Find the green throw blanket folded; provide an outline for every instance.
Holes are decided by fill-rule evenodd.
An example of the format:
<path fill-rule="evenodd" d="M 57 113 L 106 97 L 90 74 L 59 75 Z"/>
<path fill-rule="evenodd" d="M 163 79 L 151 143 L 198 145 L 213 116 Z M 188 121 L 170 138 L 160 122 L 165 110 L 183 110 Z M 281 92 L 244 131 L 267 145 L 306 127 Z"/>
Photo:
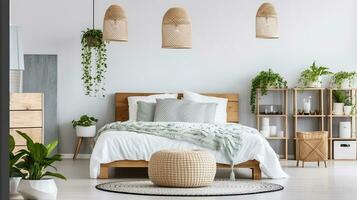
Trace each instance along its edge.
<path fill-rule="evenodd" d="M 241 135 L 244 133 L 258 133 L 255 129 L 243 125 L 230 123 L 224 124 L 191 123 L 177 122 L 143 122 L 127 121 L 125 122 L 116 122 L 108 124 L 102 127 L 97 133 L 95 140 L 104 132 L 111 130 L 120 131 L 127 131 L 158 136 L 176 140 L 186 141 L 203 147 L 218 151 L 223 151 L 230 160 L 231 162 L 232 170 L 231 179 L 234 179 L 233 167 L 234 165 L 234 158 L 239 151 L 242 143 L 242 139 Z"/>

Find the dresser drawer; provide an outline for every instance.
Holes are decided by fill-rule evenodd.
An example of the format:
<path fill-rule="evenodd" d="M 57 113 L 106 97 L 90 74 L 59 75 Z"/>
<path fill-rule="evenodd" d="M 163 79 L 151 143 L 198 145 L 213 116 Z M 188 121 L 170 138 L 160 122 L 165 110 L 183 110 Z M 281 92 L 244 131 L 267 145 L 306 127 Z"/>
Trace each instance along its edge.
<path fill-rule="evenodd" d="M 38 143 L 42 143 L 42 128 L 29 128 L 27 129 L 10 129 L 10 136 L 11 134 L 14 138 L 16 146 L 17 145 L 26 145 L 26 140 L 21 136 L 17 133 L 16 134 L 16 130 L 18 130 L 27 134 L 33 141 Z"/>
<path fill-rule="evenodd" d="M 10 96 L 10 110 L 40 110 L 44 109 L 42 107 L 43 96 L 42 93 L 11 93 Z"/>
<path fill-rule="evenodd" d="M 42 121 L 43 116 L 42 111 L 10 111 L 10 128 L 25 128 L 38 127 L 42 127 Z"/>

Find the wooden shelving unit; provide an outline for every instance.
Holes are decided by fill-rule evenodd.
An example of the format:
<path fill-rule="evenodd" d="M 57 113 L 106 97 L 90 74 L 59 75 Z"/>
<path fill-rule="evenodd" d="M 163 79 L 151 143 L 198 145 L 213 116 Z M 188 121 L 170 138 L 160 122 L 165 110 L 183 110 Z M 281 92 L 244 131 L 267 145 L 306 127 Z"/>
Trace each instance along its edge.
<path fill-rule="evenodd" d="M 267 89 L 268 92 L 278 92 L 280 96 L 281 94 L 283 103 L 282 108 L 283 113 L 281 114 L 262 114 L 260 113 L 261 97 L 261 90 L 257 88 L 256 99 L 256 127 L 260 132 L 260 122 L 262 117 L 277 118 L 281 118 L 282 122 L 283 120 L 283 125 L 284 133 L 283 137 L 269 137 L 265 139 L 270 140 L 275 140 L 273 141 L 279 140 L 283 142 L 284 144 L 284 154 L 279 156 L 283 156 L 282 160 L 283 159 L 287 160 L 288 158 L 288 93 L 289 89 L 285 88 L 270 88 L 272 89 Z"/>
<path fill-rule="evenodd" d="M 325 131 L 325 124 L 324 103 L 324 94 L 325 88 L 293 88 L 293 108 L 294 128 L 294 138 L 296 141 L 297 135 L 298 130 L 299 132 L 299 125 L 298 123 L 300 119 L 309 118 L 317 118 L 319 121 L 319 130 L 312 130 L 315 131 Z M 317 115 L 311 115 L 299 114 L 298 111 L 298 94 L 305 91 L 312 92 L 316 93 L 317 94 L 319 114 Z M 297 147 L 295 155 L 296 159 L 298 159 L 297 154 L 298 156 Z"/>
<path fill-rule="evenodd" d="M 328 116 L 327 114 L 328 121 L 329 141 L 329 157 L 330 159 L 334 159 L 333 146 L 333 142 L 338 140 L 343 141 L 356 141 L 357 143 L 356 130 L 356 113 L 349 115 L 334 115 L 333 112 L 333 91 L 337 91 L 337 90 L 341 91 L 345 91 L 349 93 L 350 97 L 352 97 L 352 100 L 353 104 L 357 104 L 357 88 L 345 89 L 332 88 L 328 88 Z M 333 129 L 333 123 L 336 118 L 348 119 L 351 121 L 352 125 L 352 133 L 356 134 L 355 135 L 351 135 L 351 138 L 339 138 L 334 136 Z"/>

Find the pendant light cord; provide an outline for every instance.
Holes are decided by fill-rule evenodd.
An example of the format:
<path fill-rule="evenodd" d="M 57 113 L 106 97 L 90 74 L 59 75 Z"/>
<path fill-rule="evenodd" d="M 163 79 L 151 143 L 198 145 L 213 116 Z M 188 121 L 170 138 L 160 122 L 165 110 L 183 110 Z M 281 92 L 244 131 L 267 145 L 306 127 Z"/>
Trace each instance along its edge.
<path fill-rule="evenodd" d="M 93 0 L 92 3 L 92 27 L 94 30 L 95 18 L 95 0 Z"/>

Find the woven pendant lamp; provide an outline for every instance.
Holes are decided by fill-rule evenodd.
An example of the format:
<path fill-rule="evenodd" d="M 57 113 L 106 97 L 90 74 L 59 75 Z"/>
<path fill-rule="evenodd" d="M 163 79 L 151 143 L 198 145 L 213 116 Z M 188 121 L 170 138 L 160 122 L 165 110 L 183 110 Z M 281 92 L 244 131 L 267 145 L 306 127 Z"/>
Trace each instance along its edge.
<path fill-rule="evenodd" d="M 274 7 L 271 3 L 263 3 L 258 10 L 256 17 L 256 37 L 258 38 L 271 39 L 275 39 L 279 38 L 279 34 L 278 17 Z"/>
<path fill-rule="evenodd" d="M 183 8 L 176 7 L 174 8 L 170 8 L 165 14 L 163 18 L 162 25 L 162 48 L 181 49 L 192 49 L 192 33 L 191 22 L 189 17 L 186 12 Z"/>
<path fill-rule="evenodd" d="M 111 41 L 116 41 L 127 42 L 128 40 L 128 25 L 126 16 L 124 11 L 120 6 L 116 5 L 111 5 L 106 11 L 105 13 L 103 27 L 103 40 L 108 42 Z"/>

